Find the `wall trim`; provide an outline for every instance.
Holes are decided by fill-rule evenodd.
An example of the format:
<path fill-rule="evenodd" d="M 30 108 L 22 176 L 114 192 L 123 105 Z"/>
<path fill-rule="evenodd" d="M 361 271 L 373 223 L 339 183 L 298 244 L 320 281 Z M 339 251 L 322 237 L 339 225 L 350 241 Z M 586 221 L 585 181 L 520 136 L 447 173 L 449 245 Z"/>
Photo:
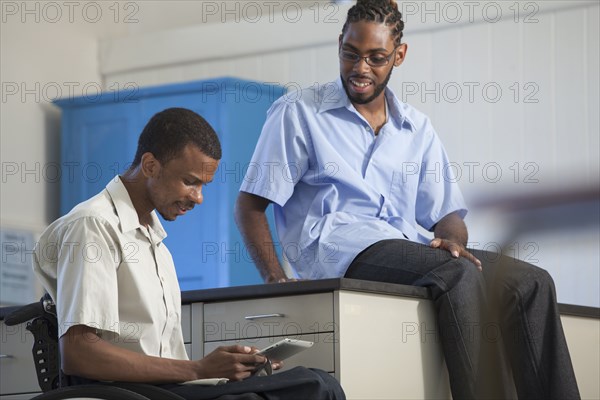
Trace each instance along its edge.
<path fill-rule="evenodd" d="M 276 15 L 269 19 L 264 18 L 255 23 L 243 20 L 226 23 L 210 23 L 124 37 L 99 40 L 99 68 L 102 76 L 120 73 L 184 64 L 285 51 L 335 44 L 348 10 L 352 4 L 338 4 L 335 14 L 323 12 L 316 19 L 314 13 L 306 12 L 296 21 L 282 15 Z M 490 11 L 484 14 L 483 10 L 494 10 L 501 6 L 502 20 L 515 19 L 514 2 L 496 1 L 472 2 L 422 2 L 400 2 L 407 24 L 406 36 L 429 31 L 452 29 L 462 25 L 482 23 L 493 24 L 494 14 Z M 588 7 L 598 4 L 594 1 L 555 1 L 533 2 L 522 3 L 519 15 L 520 20 L 528 15 L 533 18 L 560 9 Z M 456 21 L 456 9 L 443 9 L 451 3 L 460 8 L 462 17 Z M 237 35 L 230 35 L 234 25 Z M 523 10 L 525 4 L 530 4 L 529 8 Z M 286 32 L 278 36 L 276 32 Z M 423 4 L 430 8 L 426 11 Z"/>

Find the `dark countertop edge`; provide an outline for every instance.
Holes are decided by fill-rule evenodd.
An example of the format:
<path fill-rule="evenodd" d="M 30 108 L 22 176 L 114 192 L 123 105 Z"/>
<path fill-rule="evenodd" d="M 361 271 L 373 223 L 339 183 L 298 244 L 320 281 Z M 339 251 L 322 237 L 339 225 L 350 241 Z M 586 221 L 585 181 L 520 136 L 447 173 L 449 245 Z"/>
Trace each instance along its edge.
<path fill-rule="evenodd" d="M 558 303 L 559 310 L 561 315 L 567 315 L 581 317 L 593 318 L 600 319 L 600 308 L 587 306 L 575 305 Z"/>
<path fill-rule="evenodd" d="M 233 301 L 239 300 L 319 293 L 335 290 L 345 290 L 391 295 L 426 299 L 430 298 L 429 290 L 422 287 L 359 280 L 344 278 L 334 278 L 330 279 L 291 282 L 272 284 L 261 284 L 197 290 L 181 292 L 182 305 L 198 302 Z M 4 317 L 20 307 L 19 305 L 0 308 L 0 319 L 4 319 Z"/>
<path fill-rule="evenodd" d="M 334 278 L 319 280 L 290 282 L 271 284 L 262 284 L 246 286 L 239 286 L 182 292 L 182 304 L 187 304 L 195 302 L 220 301 L 240 300 L 244 299 L 273 297 L 316 293 L 334 290 L 347 290 L 380 294 L 389 294 L 420 298 L 431 298 L 427 288 L 379 282 L 364 281 L 345 278 Z"/>
<path fill-rule="evenodd" d="M 335 290 L 342 290 L 409 297 L 427 299 L 431 297 L 428 288 L 405 285 L 341 278 L 319 280 L 290 282 L 274 284 L 262 284 L 198 290 L 182 292 L 182 304 L 187 304 L 198 302 L 232 301 L 250 299 L 309 294 Z M 567 304 L 558 304 L 561 315 L 567 315 L 600 319 L 600 308 Z M 4 320 L 4 317 L 22 306 L 9 306 L 0 308 L 0 319 Z"/>

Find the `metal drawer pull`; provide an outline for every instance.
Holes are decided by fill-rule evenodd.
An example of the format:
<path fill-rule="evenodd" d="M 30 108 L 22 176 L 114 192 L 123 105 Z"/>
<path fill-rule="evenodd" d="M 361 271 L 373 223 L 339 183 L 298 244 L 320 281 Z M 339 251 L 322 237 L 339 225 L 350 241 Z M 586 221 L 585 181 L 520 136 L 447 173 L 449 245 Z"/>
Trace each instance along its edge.
<path fill-rule="evenodd" d="M 3 354 L 0 354 L 0 359 L 5 358 L 15 358 L 11 355 Z"/>
<path fill-rule="evenodd" d="M 281 318 L 285 317 L 285 314 L 279 313 L 275 313 L 271 314 L 266 314 L 256 315 L 246 316 L 245 319 L 248 320 L 262 319 L 269 318 Z"/>

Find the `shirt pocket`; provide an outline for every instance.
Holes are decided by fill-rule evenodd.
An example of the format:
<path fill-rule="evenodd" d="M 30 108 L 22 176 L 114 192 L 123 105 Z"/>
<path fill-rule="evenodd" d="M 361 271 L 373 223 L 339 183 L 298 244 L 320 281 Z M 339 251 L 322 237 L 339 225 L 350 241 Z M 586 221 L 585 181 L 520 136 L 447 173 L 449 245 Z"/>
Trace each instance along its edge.
<path fill-rule="evenodd" d="M 419 165 L 416 163 L 407 162 L 402 164 L 402 169 L 393 170 L 391 180 L 388 197 L 395 210 L 395 214 L 409 221 L 414 219 L 418 186 L 419 178 Z"/>

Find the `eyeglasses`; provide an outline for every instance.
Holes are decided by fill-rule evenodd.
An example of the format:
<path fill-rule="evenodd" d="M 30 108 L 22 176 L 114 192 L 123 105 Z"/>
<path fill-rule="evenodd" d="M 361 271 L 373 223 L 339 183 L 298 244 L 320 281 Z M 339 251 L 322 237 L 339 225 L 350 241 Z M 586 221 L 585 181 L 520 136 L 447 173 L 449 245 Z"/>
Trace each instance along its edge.
<path fill-rule="evenodd" d="M 370 56 L 361 56 L 353 52 L 344 50 L 340 50 L 339 56 L 341 60 L 355 64 L 363 58 L 367 64 L 372 67 L 382 67 L 388 65 L 390 59 L 395 53 L 398 47 L 395 47 L 390 54 L 386 56 L 378 54 Z"/>

